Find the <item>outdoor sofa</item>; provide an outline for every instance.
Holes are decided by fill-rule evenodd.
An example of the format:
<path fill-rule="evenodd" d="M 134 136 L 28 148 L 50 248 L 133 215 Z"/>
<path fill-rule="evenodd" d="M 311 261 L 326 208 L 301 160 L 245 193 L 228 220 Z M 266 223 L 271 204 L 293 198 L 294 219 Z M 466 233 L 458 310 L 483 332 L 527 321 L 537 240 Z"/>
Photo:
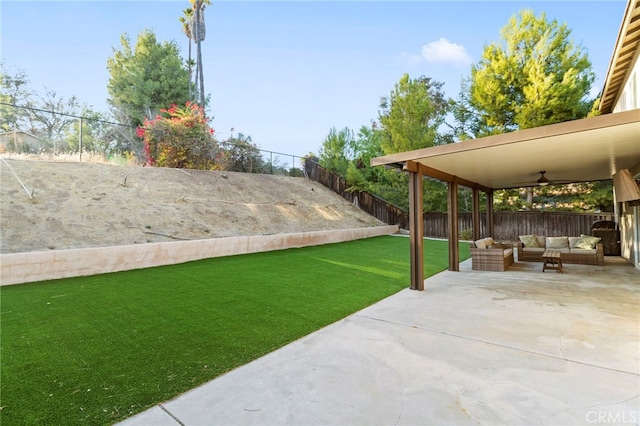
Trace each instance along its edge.
<path fill-rule="evenodd" d="M 489 271 L 506 271 L 514 262 L 513 248 L 509 245 L 505 245 L 494 242 L 493 238 L 487 237 L 470 243 L 470 249 L 472 261 L 472 270 Z"/>
<path fill-rule="evenodd" d="M 559 250 L 562 263 L 596 265 L 604 266 L 604 251 L 603 244 L 599 242 L 601 238 L 583 235 L 579 237 L 550 237 L 529 235 L 519 236 L 520 241 L 516 245 L 518 252 L 518 261 L 543 262 L 543 253 L 548 249 Z"/>

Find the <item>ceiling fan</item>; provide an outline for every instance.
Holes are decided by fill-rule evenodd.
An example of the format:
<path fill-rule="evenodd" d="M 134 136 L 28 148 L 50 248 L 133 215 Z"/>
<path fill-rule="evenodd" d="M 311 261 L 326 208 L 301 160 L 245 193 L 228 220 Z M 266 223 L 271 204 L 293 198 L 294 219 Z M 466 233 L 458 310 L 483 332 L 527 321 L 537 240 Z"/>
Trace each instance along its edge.
<path fill-rule="evenodd" d="M 545 171 L 541 171 L 539 172 L 541 176 L 538 178 L 536 182 L 541 186 L 545 186 L 549 184 L 550 182 L 548 178 L 546 178 L 544 174 L 547 172 Z"/>
<path fill-rule="evenodd" d="M 540 186 L 544 186 L 556 184 L 563 184 L 572 183 L 572 181 L 553 181 L 549 179 L 545 176 L 546 171 L 539 171 L 540 176 L 534 181 L 518 182 L 515 183 L 519 185 L 532 186 L 536 185 Z"/>

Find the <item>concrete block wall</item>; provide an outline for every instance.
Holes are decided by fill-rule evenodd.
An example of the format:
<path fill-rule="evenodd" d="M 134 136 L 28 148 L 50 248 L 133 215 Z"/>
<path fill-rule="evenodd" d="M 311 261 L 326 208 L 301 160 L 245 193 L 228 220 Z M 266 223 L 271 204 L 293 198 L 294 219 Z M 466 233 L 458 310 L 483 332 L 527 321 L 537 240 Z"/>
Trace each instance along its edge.
<path fill-rule="evenodd" d="M 341 242 L 397 233 L 398 226 L 386 226 L 282 234 L 232 237 L 200 240 L 103 247 L 4 254 L 0 255 L 0 285 L 7 285 L 79 276 L 83 276 L 180 263 L 208 258 L 285 249 Z"/>

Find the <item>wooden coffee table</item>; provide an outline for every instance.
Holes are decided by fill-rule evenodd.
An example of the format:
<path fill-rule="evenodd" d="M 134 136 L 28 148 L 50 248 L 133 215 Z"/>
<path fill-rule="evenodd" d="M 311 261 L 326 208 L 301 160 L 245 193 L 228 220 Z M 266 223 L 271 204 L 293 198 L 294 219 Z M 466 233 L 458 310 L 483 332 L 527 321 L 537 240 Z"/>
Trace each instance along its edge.
<path fill-rule="evenodd" d="M 561 254 L 559 250 L 545 250 L 542 256 L 544 261 L 543 268 L 543 272 L 548 269 L 554 270 L 554 269 L 561 273 L 563 272 L 563 267 L 561 259 Z"/>

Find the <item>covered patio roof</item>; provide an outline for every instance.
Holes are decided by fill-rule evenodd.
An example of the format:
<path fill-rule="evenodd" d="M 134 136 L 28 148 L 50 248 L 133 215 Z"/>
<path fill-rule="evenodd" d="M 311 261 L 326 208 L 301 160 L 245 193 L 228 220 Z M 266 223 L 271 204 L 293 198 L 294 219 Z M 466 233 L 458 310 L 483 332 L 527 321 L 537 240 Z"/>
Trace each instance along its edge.
<path fill-rule="evenodd" d="M 409 172 L 409 225 L 411 261 L 411 289 L 424 290 L 423 265 L 422 177 L 428 176 L 448 183 L 449 249 L 449 271 L 459 271 L 457 190 L 459 184 L 473 189 L 473 238 L 479 238 L 480 218 L 479 191 L 487 192 L 487 206 L 488 236 L 493 234 L 493 191 L 497 189 L 518 188 L 538 185 L 537 181 L 543 170 L 550 184 L 605 180 L 611 179 L 617 172 L 627 169 L 634 173 L 640 172 L 640 109 L 628 111 L 550 125 L 441 146 L 433 147 L 374 158 L 370 161 L 373 166 L 395 167 Z"/>
<path fill-rule="evenodd" d="M 551 182 L 566 183 L 605 180 L 611 179 L 613 174 L 622 169 L 640 171 L 640 109 L 604 115 L 467 141 L 395 154 L 372 159 L 372 165 L 405 168 L 408 162 L 419 163 L 421 174 L 449 182 L 454 177 L 462 185 L 488 190 L 536 186 L 541 171 L 546 171 L 545 175 Z"/>

